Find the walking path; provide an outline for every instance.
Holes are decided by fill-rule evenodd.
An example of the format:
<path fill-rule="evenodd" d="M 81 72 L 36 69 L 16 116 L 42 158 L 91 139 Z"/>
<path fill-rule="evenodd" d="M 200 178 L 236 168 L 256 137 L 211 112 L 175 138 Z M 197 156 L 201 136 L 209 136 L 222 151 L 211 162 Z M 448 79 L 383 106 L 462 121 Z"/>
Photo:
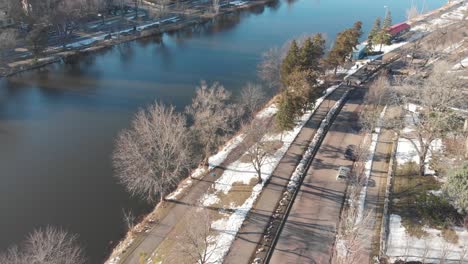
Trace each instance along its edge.
<path fill-rule="evenodd" d="M 364 206 L 364 212 L 369 212 L 370 222 L 365 235 L 366 238 L 362 257 L 363 263 L 371 263 L 371 256 L 377 256 L 379 251 L 380 234 L 380 230 L 382 222 L 383 210 L 385 195 L 390 156 L 391 154 L 393 141 L 392 140 L 394 133 L 388 130 L 382 130 L 377 143 L 376 150 L 374 155 L 370 177 L 367 190 L 367 194 Z"/>

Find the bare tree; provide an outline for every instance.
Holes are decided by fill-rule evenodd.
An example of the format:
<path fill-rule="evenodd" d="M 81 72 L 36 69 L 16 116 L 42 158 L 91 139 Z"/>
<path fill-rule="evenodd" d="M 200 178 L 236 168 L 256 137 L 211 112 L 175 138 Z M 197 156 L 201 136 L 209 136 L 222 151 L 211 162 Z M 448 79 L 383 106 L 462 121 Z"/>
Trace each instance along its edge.
<path fill-rule="evenodd" d="M 39 25 L 37 25 L 33 30 L 29 32 L 27 37 L 26 40 L 28 44 L 29 48 L 35 57 L 39 55 L 46 49 L 47 45 L 48 38 L 47 33 L 47 28 L 43 26 Z"/>
<path fill-rule="evenodd" d="M 18 247 L 16 246 L 12 246 L 5 252 L 0 252 L 0 263 L 11 264 L 26 264 L 26 258 L 24 255 L 24 253 L 20 252 Z"/>
<path fill-rule="evenodd" d="M 232 132 L 238 122 L 238 118 L 240 115 L 235 106 L 229 103 L 231 97 L 231 93 L 218 83 L 214 83 L 210 87 L 206 82 L 202 82 L 200 86 L 197 89 L 195 97 L 192 100 L 192 104 L 185 109 L 193 124 L 192 128 L 197 140 L 199 148 L 203 150 L 202 154 L 204 157 L 203 161 L 206 166 L 209 155 L 223 142 L 224 138 Z"/>
<path fill-rule="evenodd" d="M 358 214 L 358 207 L 351 205 L 345 208 L 343 212 L 337 237 L 337 244 L 336 248 L 337 252 L 334 263 L 341 264 L 355 264 L 362 263 L 362 261 L 364 246 L 366 240 L 370 239 L 368 229 L 370 225 L 371 215 L 368 211 L 361 220 L 357 220 Z"/>
<path fill-rule="evenodd" d="M 181 235 L 177 239 L 177 246 L 178 250 L 174 254 L 183 256 L 186 263 L 192 263 L 207 264 L 216 263 L 218 262 L 211 258 L 215 251 L 220 245 L 218 240 L 212 238 L 216 232 L 211 226 L 211 224 L 214 219 L 212 219 L 211 213 L 208 209 L 203 208 L 199 209 L 192 209 L 185 218 L 184 230 Z M 178 256 L 173 256 L 172 259 L 177 259 Z M 180 262 L 179 260 L 174 262 Z"/>
<path fill-rule="evenodd" d="M 240 103 L 243 107 L 244 108 L 244 112 L 248 119 L 254 118 L 253 114 L 265 103 L 266 96 L 262 86 L 258 84 L 249 83 L 242 89 L 240 99 Z"/>
<path fill-rule="evenodd" d="M 282 53 L 281 49 L 275 47 L 270 49 L 263 53 L 261 61 L 258 66 L 258 76 L 271 88 L 277 88 L 281 85 L 280 70 L 281 69 Z"/>
<path fill-rule="evenodd" d="M 423 251 L 421 257 L 421 262 L 423 263 L 427 263 L 427 261 L 429 257 L 429 255 L 432 250 L 430 245 L 428 241 L 426 240 L 424 240 L 424 244 Z"/>
<path fill-rule="evenodd" d="M 407 117 L 406 119 L 402 118 L 400 123 L 396 123 L 397 129 L 403 128 L 407 119 L 411 120 L 411 126 L 412 130 L 401 133 L 401 137 L 408 139 L 412 144 L 417 152 L 419 157 L 419 174 L 424 175 L 426 157 L 434 140 L 443 138 L 452 130 L 461 124 L 457 120 L 457 114 L 450 109 L 466 98 L 461 90 L 463 86 L 458 76 L 453 73 L 449 72 L 446 64 L 437 64 L 427 79 L 415 78 L 416 79 L 408 78 L 405 85 L 398 92 L 398 99 Z M 419 108 L 418 112 L 408 106 L 415 103 Z"/>
<path fill-rule="evenodd" d="M 12 29 L 5 29 L 0 31 L 0 56 L 3 56 L 6 51 L 14 47 L 16 43 L 16 30 Z"/>
<path fill-rule="evenodd" d="M 33 231 L 28 237 L 26 241 L 19 247 L 13 247 L 5 253 L 0 256 L 0 263 L 19 264 L 84 264 L 87 260 L 82 249 L 81 248 L 78 243 L 78 236 L 69 234 L 69 233 L 62 229 L 51 227 L 46 227 L 46 228 Z"/>
<path fill-rule="evenodd" d="M 220 0 L 212 0 L 213 10 L 215 14 L 218 14 L 220 9 Z"/>
<path fill-rule="evenodd" d="M 154 202 L 158 197 L 162 202 L 166 195 L 188 171 L 191 166 L 190 147 L 188 133 L 184 116 L 176 112 L 172 106 L 167 107 L 160 103 L 155 103 L 146 110 L 140 110 L 136 115 L 132 123 L 131 129 L 122 131 L 118 137 L 113 155 L 113 163 L 119 180 L 127 189 L 130 193 L 144 198 L 150 202 Z"/>
<path fill-rule="evenodd" d="M 369 88 L 368 92 L 366 94 L 364 99 L 365 103 L 364 110 L 360 112 L 359 120 L 364 129 L 368 131 L 373 131 L 376 126 L 380 116 L 382 110 L 382 106 L 389 100 L 389 90 L 390 84 L 387 77 L 386 73 L 380 75 L 377 79 L 373 81 Z"/>
<path fill-rule="evenodd" d="M 249 139 L 243 141 L 244 146 L 243 146 L 246 151 L 245 156 L 250 162 L 253 166 L 257 174 L 257 181 L 258 183 L 262 182 L 262 168 L 274 148 L 274 142 L 265 139 L 265 135 L 266 135 L 270 128 L 268 123 L 264 120 L 253 120 L 246 128 L 245 135 L 246 133 L 246 139 Z"/>
<path fill-rule="evenodd" d="M 440 250 L 439 262 L 440 264 L 444 264 L 447 263 L 447 259 L 449 256 L 451 251 L 451 247 L 449 243 L 446 241 L 444 241 L 441 249 Z"/>
<path fill-rule="evenodd" d="M 420 14 L 420 13 L 417 8 L 416 5 L 412 4 L 410 8 L 406 10 L 406 14 L 407 20 L 411 20 L 419 16 Z"/>
<path fill-rule="evenodd" d="M 365 97 L 365 99 L 366 103 L 372 105 L 373 107 L 377 107 L 382 105 L 385 103 L 385 99 L 388 98 L 389 94 L 389 90 L 390 84 L 388 78 L 387 73 L 383 73 L 378 76 L 378 78 L 369 86 L 369 90 Z"/>
<path fill-rule="evenodd" d="M 128 230 L 132 230 L 135 224 L 135 217 L 132 212 L 131 210 L 126 211 L 125 209 L 122 209 L 123 217 L 124 222 Z"/>

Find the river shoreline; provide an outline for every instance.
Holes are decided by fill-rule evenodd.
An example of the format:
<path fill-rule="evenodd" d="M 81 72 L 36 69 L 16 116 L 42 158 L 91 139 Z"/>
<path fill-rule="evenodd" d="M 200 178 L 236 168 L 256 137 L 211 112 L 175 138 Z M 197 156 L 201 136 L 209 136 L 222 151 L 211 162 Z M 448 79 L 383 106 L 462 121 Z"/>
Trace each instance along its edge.
<path fill-rule="evenodd" d="M 140 39 L 158 36 L 161 36 L 166 33 L 172 33 L 198 25 L 205 23 L 215 18 L 228 15 L 234 12 L 239 12 L 250 9 L 255 7 L 264 6 L 277 0 L 257 0 L 253 1 L 250 1 L 243 5 L 230 7 L 221 9 L 219 13 L 216 14 L 212 13 L 210 14 L 204 13 L 200 15 L 196 15 L 190 19 L 186 19 L 159 27 L 150 27 L 125 35 L 115 39 L 96 41 L 89 45 L 85 45 L 71 49 L 63 50 L 55 52 L 53 51 L 38 58 L 29 58 L 27 59 L 14 61 L 7 64 L 9 68 L 0 68 L 0 79 L 10 77 L 20 73 L 38 69 L 46 66 L 52 64 L 65 61 L 70 58 L 88 54 L 118 45 L 124 43 Z"/>

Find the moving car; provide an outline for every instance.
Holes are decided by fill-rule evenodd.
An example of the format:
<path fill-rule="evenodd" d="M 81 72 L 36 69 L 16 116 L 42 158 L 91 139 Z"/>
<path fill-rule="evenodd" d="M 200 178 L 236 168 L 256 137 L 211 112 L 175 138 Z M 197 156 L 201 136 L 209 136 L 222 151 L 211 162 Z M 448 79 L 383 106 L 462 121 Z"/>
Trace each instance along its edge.
<path fill-rule="evenodd" d="M 357 147 L 354 145 L 348 145 L 346 149 L 344 155 L 345 158 L 352 161 L 356 161 L 357 160 L 357 156 L 356 153 Z"/>

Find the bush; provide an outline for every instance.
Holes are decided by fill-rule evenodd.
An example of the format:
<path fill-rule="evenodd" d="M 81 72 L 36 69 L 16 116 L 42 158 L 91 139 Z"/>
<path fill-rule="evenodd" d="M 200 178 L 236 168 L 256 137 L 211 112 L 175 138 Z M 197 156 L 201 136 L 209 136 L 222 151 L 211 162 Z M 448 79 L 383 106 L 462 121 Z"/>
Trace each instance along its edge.
<path fill-rule="evenodd" d="M 457 234 L 453 229 L 454 228 L 447 227 L 449 228 L 444 228 L 441 233 L 444 240 L 450 243 L 457 244 L 459 239 L 459 238 Z"/>
<path fill-rule="evenodd" d="M 434 195 L 429 193 L 423 193 L 417 197 L 416 201 L 417 205 L 417 209 L 420 219 L 423 224 L 436 228 L 443 228 L 450 225 L 451 221 L 457 221 L 461 220 L 461 216 L 459 215 L 457 211 L 449 202 L 445 197 L 441 196 Z"/>
<path fill-rule="evenodd" d="M 397 167 L 396 174 L 396 175 L 403 176 L 411 176 L 418 175 L 419 167 L 419 165 L 414 161 L 409 161 Z"/>
<path fill-rule="evenodd" d="M 443 189 L 446 195 L 450 200 L 454 206 L 458 209 L 460 213 L 464 213 L 464 214 L 468 213 L 468 162 L 461 168 L 455 169 L 449 172 L 447 180 L 444 184 Z"/>

